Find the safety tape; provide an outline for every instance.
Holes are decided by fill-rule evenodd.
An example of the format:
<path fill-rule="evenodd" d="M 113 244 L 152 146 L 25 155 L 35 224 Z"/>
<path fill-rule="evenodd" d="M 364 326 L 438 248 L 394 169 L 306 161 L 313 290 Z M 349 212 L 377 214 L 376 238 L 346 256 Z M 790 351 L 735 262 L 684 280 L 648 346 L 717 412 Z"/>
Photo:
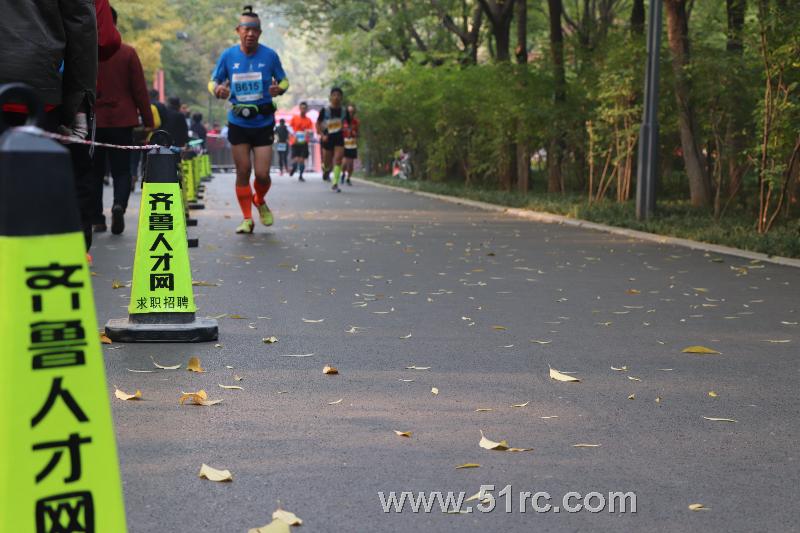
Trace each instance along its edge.
<path fill-rule="evenodd" d="M 164 148 L 164 146 L 156 144 L 150 145 L 120 145 L 108 143 L 104 143 L 56 133 L 46 131 L 34 126 L 17 126 L 13 130 L 35 136 L 48 138 L 65 143 L 80 144 L 95 147 L 100 147 L 114 149 L 136 151 L 148 151 L 153 149 Z M 181 153 L 182 147 L 171 146 L 167 148 L 176 153 Z"/>

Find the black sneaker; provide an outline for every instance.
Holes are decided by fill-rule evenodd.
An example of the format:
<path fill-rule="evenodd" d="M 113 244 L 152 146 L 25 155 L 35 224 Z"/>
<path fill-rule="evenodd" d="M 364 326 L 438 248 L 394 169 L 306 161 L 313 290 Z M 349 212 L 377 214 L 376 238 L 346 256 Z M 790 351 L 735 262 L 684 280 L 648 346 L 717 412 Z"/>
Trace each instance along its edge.
<path fill-rule="evenodd" d="M 303 176 L 299 176 L 299 178 L 298 178 L 300 182 L 304 182 L 306 181 L 304 177 Z"/>
<path fill-rule="evenodd" d="M 337 186 L 339 185 L 333 185 L 332 190 L 333 191 L 337 193 L 341 193 L 341 189 Z"/>
<path fill-rule="evenodd" d="M 125 228 L 124 218 L 124 214 L 125 210 L 121 205 L 117 204 L 112 207 L 112 215 L 111 232 L 115 235 L 119 235 L 123 233 Z"/>
<path fill-rule="evenodd" d="M 347 185 L 350 186 L 352 185 L 350 178 L 348 177 L 346 180 Z"/>
<path fill-rule="evenodd" d="M 329 172 L 325 172 L 322 177 L 323 181 L 330 181 L 330 174 Z"/>
<path fill-rule="evenodd" d="M 93 224 L 92 228 L 93 232 L 98 233 L 102 233 L 107 231 L 107 225 L 104 223 L 99 223 L 97 224 Z"/>

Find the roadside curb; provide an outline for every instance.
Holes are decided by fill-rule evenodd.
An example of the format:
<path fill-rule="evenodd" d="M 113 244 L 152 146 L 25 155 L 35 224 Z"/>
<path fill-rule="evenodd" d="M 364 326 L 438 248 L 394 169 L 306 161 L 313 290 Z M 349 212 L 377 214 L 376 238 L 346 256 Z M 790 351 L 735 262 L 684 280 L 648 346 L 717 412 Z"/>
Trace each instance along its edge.
<path fill-rule="evenodd" d="M 414 190 L 375 182 L 361 178 L 351 178 L 356 182 L 390 190 L 397 191 L 488 211 L 507 214 L 515 217 L 540 223 L 557 224 L 588 229 L 660 244 L 673 245 L 706 252 L 720 254 L 796 268 L 800 268 L 800 259 L 773 256 L 726 246 L 706 243 L 680 238 L 660 235 L 646 232 L 597 223 L 544 212 L 501 206 L 493 204 L 451 196 Z"/>

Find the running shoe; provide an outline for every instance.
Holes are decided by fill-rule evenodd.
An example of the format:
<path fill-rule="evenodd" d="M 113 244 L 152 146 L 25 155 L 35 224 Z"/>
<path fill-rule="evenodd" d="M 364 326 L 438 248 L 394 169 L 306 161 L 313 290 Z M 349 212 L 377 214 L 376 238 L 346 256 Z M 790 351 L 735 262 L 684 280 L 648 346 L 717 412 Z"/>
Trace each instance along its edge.
<path fill-rule="evenodd" d="M 337 193 L 341 193 L 341 190 L 338 185 L 334 184 L 332 187 L 332 191 L 336 192 Z"/>
<path fill-rule="evenodd" d="M 240 226 L 236 228 L 236 234 L 244 234 L 253 233 L 254 229 L 254 223 L 252 219 L 245 219 Z"/>
<path fill-rule="evenodd" d="M 299 176 L 299 180 L 297 181 L 301 182 L 305 182 L 306 181 L 304 177 L 303 176 Z"/>
<path fill-rule="evenodd" d="M 348 178 L 347 176 L 346 181 L 347 185 L 351 186 L 352 184 L 349 176 Z"/>
<path fill-rule="evenodd" d="M 273 221 L 273 216 L 270 210 L 265 202 L 260 205 L 256 206 L 260 215 L 260 219 L 261 223 L 265 226 L 269 226 L 273 225 L 274 219 Z"/>

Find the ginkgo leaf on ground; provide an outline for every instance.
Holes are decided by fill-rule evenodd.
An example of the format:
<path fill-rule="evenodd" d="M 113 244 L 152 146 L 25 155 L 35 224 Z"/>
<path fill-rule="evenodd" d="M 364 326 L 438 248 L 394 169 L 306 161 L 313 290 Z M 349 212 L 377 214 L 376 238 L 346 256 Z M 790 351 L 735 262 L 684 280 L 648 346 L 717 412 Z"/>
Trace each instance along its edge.
<path fill-rule="evenodd" d="M 489 502 L 490 498 L 484 493 L 479 492 L 475 494 L 464 500 L 465 504 L 467 502 L 479 500 L 484 504 Z M 483 499 L 481 499 L 481 496 L 483 496 Z"/>
<path fill-rule="evenodd" d="M 143 397 L 141 391 L 137 389 L 134 394 L 129 394 L 117 388 L 116 387 L 115 394 L 116 398 L 124 401 L 131 400 L 139 400 Z"/>
<path fill-rule="evenodd" d="M 218 400 L 208 400 L 207 394 L 204 389 L 199 391 L 188 393 L 182 392 L 178 402 L 182 405 L 188 400 L 194 405 L 206 406 L 210 406 L 218 404 L 223 401 L 222 399 Z"/>
<path fill-rule="evenodd" d="M 690 346 L 683 349 L 682 353 L 696 354 L 700 354 L 719 355 L 722 353 L 720 352 L 704 346 Z"/>
<path fill-rule="evenodd" d="M 265 344 L 273 344 L 278 342 L 278 338 L 274 336 L 270 336 L 270 337 L 263 338 L 262 341 Z"/>
<path fill-rule="evenodd" d="M 409 431 L 405 431 L 393 430 L 394 433 L 398 436 L 407 438 L 411 438 L 413 432 Z"/>
<path fill-rule="evenodd" d="M 175 370 L 180 369 L 182 365 L 180 364 L 172 366 L 166 366 L 162 365 L 157 362 L 151 357 L 151 359 L 155 367 L 160 369 L 169 370 Z M 198 363 L 199 365 L 199 361 L 198 359 Z"/>
<path fill-rule="evenodd" d="M 707 511 L 711 508 L 707 508 L 704 504 L 698 503 L 693 503 L 688 506 L 689 510 L 694 511 Z"/>
<path fill-rule="evenodd" d="M 226 385 L 218 384 L 219 387 L 223 389 L 230 390 L 242 390 L 244 389 L 240 386 L 230 385 Z"/>
<path fill-rule="evenodd" d="M 204 373 L 207 371 L 202 368 L 200 360 L 198 357 L 191 357 L 187 365 L 187 371 L 195 372 L 200 373 Z"/>
<path fill-rule="evenodd" d="M 438 395 L 439 393 L 439 389 L 436 387 L 432 387 L 431 392 L 434 395 Z"/>
<path fill-rule="evenodd" d="M 273 512 L 272 518 L 279 520 L 291 526 L 298 526 L 303 524 L 303 520 L 298 517 L 293 513 L 282 509 L 279 509 Z"/>
<path fill-rule="evenodd" d="M 550 367 L 549 372 L 549 377 L 554 380 L 564 382 L 580 382 L 580 379 L 563 373 Z"/>
<path fill-rule="evenodd" d="M 456 466 L 455 469 L 467 469 L 478 468 L 482 465 L 475 463 L 467 463 Z"/>
<path fill-rule="evenodd" d="M 738 421 L 733 419 L 728 418 L 710 417 L 703 416 L 704 419 L 711 421 L 720 422 L 735 423 Z"/>
<path fill-rule="evenodd" d="M 493 441 L 485 437 L 485 436 L 482 430 L 480 430 L 481 440 L 480 438 L 479 445 L 480 447 L 488 450 L 503 451 L 508 450 L 509 446 L 507 440 L 502 440 L 499 442 Z"/>
<path fill-rule="evenodd" d="M 708 394 L 708 396 L 714 398 L 718 397 L 718 393 L 714 391 L 709 391 Z"/>
<path fill-rule="evenodd" d="M 102 332 L 101 332 L 99 336 L 101 344 L 112 344 L 113 342 L 109 337 Z"/>
<path fill-rule="evenodd" d="M 272 523 L 256 528 L 249 529 L 247 533 L 290 533 L 291 529 L 289 525 L 282 521 L 277 519 L 273 519 Z"/>
<path fill-rule="evenodd" d="M 330 375 L 337 375 L 339 372 L 337 368 L 329 365 L 326 365 L 323 369 L 323 374 Z"/>
<path fill-rule="evenodd" d="M 226 470 L 218 470 L 211 467 L 205 464 L 202 464 L 199 474 L 199 477 L 202 478 L 217 482 L 228 482 L 233 480 L 233 476 L 231 475 L 230 471 Z"/>
<path fill-rule="evenodd" d="M 112 280 L 112 289 L 120 289 L 125 288 L 128 286 L 126 284 L 120 281 L 116 280 Z"/>

